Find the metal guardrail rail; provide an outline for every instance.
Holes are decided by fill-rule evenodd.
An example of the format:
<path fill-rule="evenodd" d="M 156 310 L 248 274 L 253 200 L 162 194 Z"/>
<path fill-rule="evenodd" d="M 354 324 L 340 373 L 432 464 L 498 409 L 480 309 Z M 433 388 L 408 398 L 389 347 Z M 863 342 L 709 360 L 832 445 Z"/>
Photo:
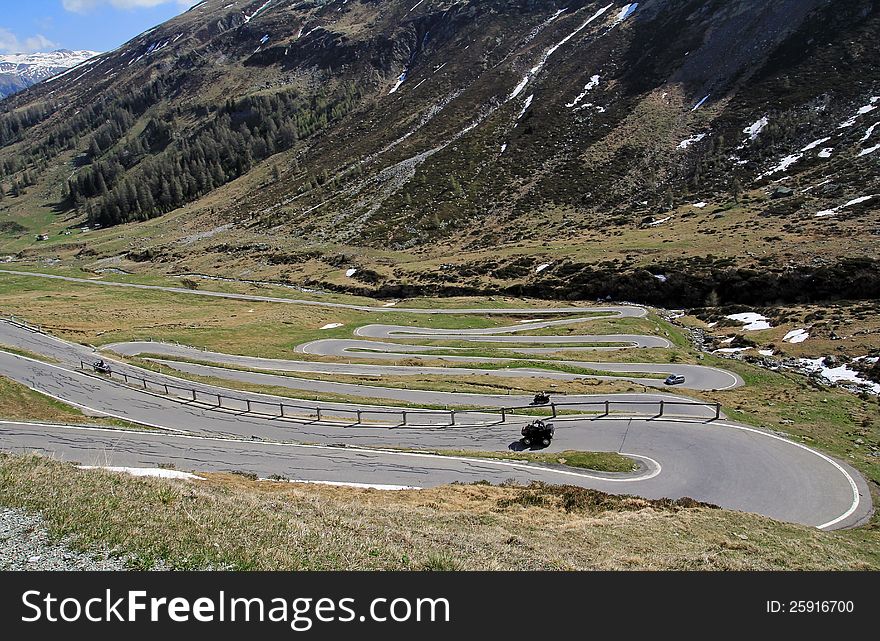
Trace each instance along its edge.
<path fill-rule="evenodd" d="M 316 423 L 341 425 L 349 427 L 475 427 L 505 424 L 515 417 L 552 418 L 558 420 L 577 420 L 587 413 L 594 419 L 635 416 L 651 419 L 670 417 L 704 418 L 707 422 L 718 420 L 721 414 L 721 404 L 690 401 L 618 401 L 612 400 L 579 402 L 575 401 L 553 402 L 543 405 L 528 405 L 498 408 L 430 410 L 396 408 L 370 409 L 310 406 L 240 397 L 177 385 L 140 376 L 111 370 L 107 377 L 152 394 L 158 394 L 186 404 L 263 418 L 308 424 Z M 699 416 L 692 413 L 676 413 L 676 408 L 708 408 L 707 416 Z M 656 411 L 626 412 L 626 408 L 655 407 Z M 94 371 L 94 364 L 80 361 L 81 370 Z M 477 418 L 494 417 L 489 420 L 467 421 L 472 417 Z M 418 422 L 425 417 L 436 420 Z M 392 421 L 382 418 L 395 417 Z"/>
<path fill-rule="evenodd" d="M 0 320 L 4 321 L 21 328 L 36 333 L 44 333 L 41 325 L 33 325 L 25 320 L 12 315 L 0 315 Z"/>

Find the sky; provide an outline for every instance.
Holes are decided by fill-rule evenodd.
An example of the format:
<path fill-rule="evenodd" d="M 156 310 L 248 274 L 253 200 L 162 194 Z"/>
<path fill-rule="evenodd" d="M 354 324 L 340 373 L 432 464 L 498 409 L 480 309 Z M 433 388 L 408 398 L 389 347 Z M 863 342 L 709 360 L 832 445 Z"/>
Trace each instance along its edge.
<path fill-rule="evenodd" d="M 198 2 L 198 0 L 0 0 L 0 54 L 13 53 L 29 53 L 59 49 L 104 51 L 110 51 L 150 28 L 175 16 Z"/>

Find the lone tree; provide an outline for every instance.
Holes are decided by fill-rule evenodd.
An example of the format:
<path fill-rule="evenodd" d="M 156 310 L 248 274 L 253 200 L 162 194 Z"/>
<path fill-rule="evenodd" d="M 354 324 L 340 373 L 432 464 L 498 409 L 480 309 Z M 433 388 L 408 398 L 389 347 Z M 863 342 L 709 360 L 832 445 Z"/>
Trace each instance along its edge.
<path fill-rule="evenodd" d="M 705 302 L 705 307 L 717 307 L 720 303 L 720 297 L 717 292 L 714 288 L 707 296 Z"/>
<path fill-rule="evenodd" d="M 740 181 L 738 177 L 734 177 L 731 184 L 730 191 L 731 189 L 731 194 L 735 203 L 739 204 L 742 193 L 742 186 Z"/>

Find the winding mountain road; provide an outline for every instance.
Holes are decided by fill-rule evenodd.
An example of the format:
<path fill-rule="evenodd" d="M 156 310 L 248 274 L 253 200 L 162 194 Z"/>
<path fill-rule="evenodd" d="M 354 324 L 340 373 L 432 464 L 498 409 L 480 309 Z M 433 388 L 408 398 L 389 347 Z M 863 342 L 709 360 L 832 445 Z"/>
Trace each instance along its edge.
<path fill-rule="evenodd" d="M 662 337 L 631 335 L 576 335 L 560 336 L 522 335 L 522 332 L 589 322 L 598 318 L 643 316 L 646 310 L 630 307 L 600 308 L 601 315 L 549 321 L 532 321 L 511 326 L 476 329 L 443 329 L 374 324 L 357 328 L 354 332 L 358 339 L 320 339 L 297 346 L 295 352 L 303 355 L 377 361 L 426 360 L 449 362 L 455 365 L 457 374 L 573 380 L 583 379 L 622 380 L 652 387 L 664 387 L 663 378 L 673 373 L 683 375 L 686 381 L 680 387 L 698 390 L 724 390 L 744 384 L 739 375 L 717 368 L 691 364 L 619 363 L 561 360 L 540 360 L 548 369 L 515 367 L 516 359 L 512 357 L 463 356 L 453 354 L 468 348 L 384 342 L 395 339 L 422 341 L 455 341 L 480 347 L 487 343 L 516 346 L 500 350 L 526 355 L 589 350 L 616 350 L 632 348 L 669 348 L 672 342 Z M 106 345 L 104 349 L 128 356 L 149 355 L 191 359 L 215 365 L 228 365 L 266 371 L 366 376 L 408 376 L 450 373 L 448 368 L 432 366 L 398 366 L 268 359 L 208 352 L 190 347 L 153 342 L 127 342 Z M 190 373 L 203 373 L 253 383 L 253 377 L 238 371 L 163 360 L 162 364 Z M 312 382 L 305 388 L 302 381 L 275 379 L 286 387 L 344 393 L 335 385 Z M 558 367 L 609 373 L 601 374 L 554 371 L 548 367 Z M 403 400 L 400 395 L 378 392 L 376 398 Z M 460 367 L 468 364 L 491 364 L 496 368 Z M 457 404 L 453 397 L 446 397 L 445 404 Z M 474 405 L 474 399 L 467 399 L 465 404 Z M 425 402 L 412 396 L 412 402 Z"/>
<path fill-rule="evenodd" d="M 636 459 L 640 468 L 631 474 L 611 475 L 524 463 L 435 456 L 386 450 L 392 448 L 506 450 L 517 442 L 519 427 L 528 417 L 512 415 L 505 424 L 488 424 L 480 411 L 469 415 L 473 424 L 442 426 L 443 412 L 422 411 L 427 417 L 438 416 L 437 425 L 387 427 L 366 422 L 344 426 L 332 420 L 293 421 L 252 411 L 188 402 L 80 371 L 78 362 L 95 358 L 91 349 L 5 322 L 0 324 L 0 342 L 57 360 L 49 363 L 0 350 L 0 369 L 3 375 L 96 415 L 113 416 L 160 429 L 149 433 L 132 431 L 0 422 L 0 449 L 19 452 L 36 450 L 86 464 L 148 466 L 172 462 L 181 470 L 240 470 L 310 481 L 347 482 L 425 487 L 449 482 L 474 480 L 569 483 L 616 493 L 635 494 L 651 498 L 687 496 L 722 506 L 828 529 L 855 526 L 868 518 L 872 510 L 869 490 L 863 478 L 854 469 L 823 454 L 769 432 L 695 415 L 674 420 L 640 417 L 568 417 L 557 425 L 557 436 L 548 451 L 575 450 L 622 452 Z M 325 416 L 359 410 L 373 411 L 377 422 L 400 413 L 400 409 L 367 404 L 295 402 L 302 405 L 323 408 Z M 113 365 L 133 375 L 145 374 L 161 384 L 183 381 L 117 362 Z M 284 399 L 254 393 L 234 392 L 237 397 L 270 406 Z M 206 395 L 231 393 L 224 388 L 184 381 Z M 648 406 L 659 399 L 639 394 L 629 400 Z M 475 405 L 473 395 L 460 395 L 459 404 Z M 490 409 L 493 401 L 481 396 L 480 404 Z M 424 403 L 424 398 L 407 396 L 409 402 Z M 378 398 L 368 390 L 358 396 Z"/>

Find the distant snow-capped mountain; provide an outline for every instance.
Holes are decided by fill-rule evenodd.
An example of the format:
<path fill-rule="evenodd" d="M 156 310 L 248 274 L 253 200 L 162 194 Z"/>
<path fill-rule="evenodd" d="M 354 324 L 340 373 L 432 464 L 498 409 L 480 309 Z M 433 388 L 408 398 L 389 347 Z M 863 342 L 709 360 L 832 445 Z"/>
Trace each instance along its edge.
<path fill-rule="evenodd" d="M 72 68 L 97 55 L 98 52 L 84 50 L 78 51 L 59 50 L 51 52 L 26 54 L 12 54 L 0 55 L 0 99 L 32 85 L 52 77 Z"/>

